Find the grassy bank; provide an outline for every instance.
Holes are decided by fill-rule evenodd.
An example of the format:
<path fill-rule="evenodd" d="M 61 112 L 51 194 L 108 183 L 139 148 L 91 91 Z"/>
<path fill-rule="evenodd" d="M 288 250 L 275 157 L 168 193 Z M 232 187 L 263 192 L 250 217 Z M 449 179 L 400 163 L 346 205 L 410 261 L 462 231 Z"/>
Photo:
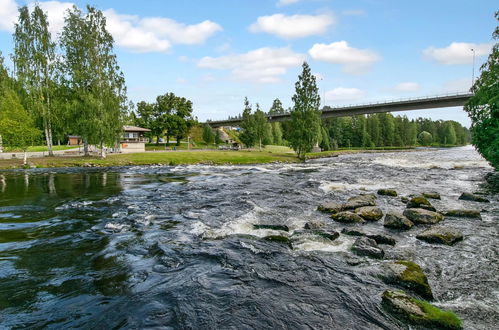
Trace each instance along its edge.
<path fill-rule="evenodd" d="M 48 151 L 48 147 L 46 146 L 31 146 L 26 150 L 29 152 L 44 152 Z M 54 150 L 52 151 L 58 151 L 65 150 L 76 149 L 79 147 L 77 146 L 70 146 L 64 145 L 58 146 L 60 145 L 54 145 L 52 149 Z M 5 152 L 22 152 L 24 151 L 20 149 L 10 148 L 6 147 L 4 151 Z"/>
<path fill-rule="evenodd" d="M 58 167 L 100 167 L 117 166 L 140 165 L 170 165 L 193 164 L 213 164 L 217 165 L 226 164 L 258 164 L 278 162 L 285 162 L 290 163 L 299 161 L 294 153 L 290 148 L 281 146 L 268 146 L 261 151 L 257 150 L 230 151 L 214 150 L 204 150 L 161 152 L 152 152 L 128 154 L 110 154 L 107 158 L 103 159 L 96 157 L 53 157 L 33 158 L 27 159 L 31 167 L 49 168 Z M 332 157 L 342 154 L 346 154 L 366 152 L 384 152 L 381 150 L 339 150 L 306 154 L 308 159 Z M 22 168 L 22 159 L 9 159 L 7 160 L 0 160 L 0 169 Z"/>

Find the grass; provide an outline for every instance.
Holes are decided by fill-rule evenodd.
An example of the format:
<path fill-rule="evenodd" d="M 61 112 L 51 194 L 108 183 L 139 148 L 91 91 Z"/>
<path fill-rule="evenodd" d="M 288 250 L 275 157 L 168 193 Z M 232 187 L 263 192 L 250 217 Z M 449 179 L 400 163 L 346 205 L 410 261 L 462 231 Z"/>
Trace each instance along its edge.
<path fill-rule="evenodd" d="M 48 147 L 46 146 L 31 146 L 26 150 L 29 152 L 39 152 L 48 151 Z M 56 145 L 54 146 L 53 147 L 53 151 L 69 150 L 72 149 L 78 148 L 78 146 L 70 146 L 64 145 L 58 146 L 60 145 Z M 5 148 L 5 152 L 21 152 L 23 151 L 19 149 Z"/>

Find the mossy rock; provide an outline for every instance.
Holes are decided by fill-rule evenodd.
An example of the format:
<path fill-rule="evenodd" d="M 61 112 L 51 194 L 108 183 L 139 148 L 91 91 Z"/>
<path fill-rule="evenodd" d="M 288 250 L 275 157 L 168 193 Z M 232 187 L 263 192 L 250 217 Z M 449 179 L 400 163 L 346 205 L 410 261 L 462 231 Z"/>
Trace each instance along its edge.
<path fill-rule="evenodd" d="M 431 211 L 436 211 L 434 207 L 431 204 L 425 197 L 421 196 L 417 196 L 410 199 L 407 204 L 407 208 L 418 208 L 425 209 Z"/>
<path fill-rule="evenodd" d="M 459 230 L 451 228 L 441 227 L 434 227 L 427 229 L 422 232 L 416 236 L 416 238 L 425 241 L 429 243 L 443 244 L 448 245 L 453 245 L 459 241 L 463 240 L 463 234 Z"/>
<path fill-rule="evenodd" d="M 424 192 L 422 195 L 426 198 L 432 199 L 436 199 L 440 200 L 441 198 L 440 194 L 437 192 Z"/>
<path fill-rule="evenodd" d="M 459 198 L 461 200 L 473 201 L 478 202 L 487 203 L 491 202 L 489 200 L 483 197 L 479 196 L 475 194 L 463 192 Z"/>
<path fill-rule="evenodd" d="M 401 214 L 395 213 L 387 213 L 384 220 L 384 226 L 388 228 L 403 230 L 407 230 L 412 228 L 414 225 L 414 223 L 408 219 L 408 218 Z"/>
<path fill-rule="evenodd" d="M 420 266 L 412 261 L 404 260 L 398 260 L 400 261 L 391 262 L 385 265 L 385 271 L 382 277 L 385 282 L 389 284 L 395 284 L 414 292 L 425 299 L 430 300 L 434 298 L 426 276 Z"/>
<path fill-rule="evenodd" d="M 402 291 L 396 291 L 388 290 L 383 293 L 382 300 L 383 307 L 389 312 L 395 315 L 401 319 L 414 325 L 432 329 L 444 329 L 453 330 L 462 329 L 462 325 L 461 321 L 453 312 L 440 309 L 427 302 L 413 298 Z"/>
<path fill-rule="evenodd" d="M 398 196 L 397 192 L 395 190 L 391 189 L 379 189 L 377 192 L 378 195 L 382 195 L 395 197 Z"/>
<path fill-rule="evenodd" d="M 377 244 L 385 244 L 394 246 L 396 244 L 396 240 L 392 237 L 387 235 L 379 234 L 367 234 L 366 236 L 376 241 Z"/>
<path fill-rule="evenodd" d="M 365 256 L 378 259 L 383 259 L 384 255 L 384 250 L 379 247 L 378 246 L 375 240 L 367 237 L 359 237 L 352 246 L 352 251 L 356 254 L 360 256 Z"/>
<path fill-rule="evenodd" d="M 346 235 L 353 236 L 366 236 L 366 233 L 363 231 L 356 228 L 343 228 L 341 232 L 342 233 Z"/>
<path fill-rule="evenodd" d="M 470 210 L 460 209 L 456 209 L 454 210 L 449 210 L 445 212 L 444 213 L 445 216 L 456 217 L 461 217 L 470 218 L 481 219 L 481 215 L 479 210 Z"/>
<path fill-rule="evenodd" d="M 357 214 L 349 211 L 344 211 L 334 214 L 332 214 L 331 217 L 334 220 L 338 222 L 345 223 L 364 223 L 365 221 L 364 219 Z"/>
<path fill-rule="evenodd" d="M 360 207 L 367 206 L 376 206 L 376 195 L 372 194 L 361 194 L 363 195 L 356 196 L 349 198 L 345 204 L 343 204 L 343 209 L 347 210 L 352 209 L 356 209 Z"/>
<path fill-rule="evenodd" d="M 403 215 L 415 224 L 435 224 L 443 220 L 444 218 L 442 214 L 424 209 L 418 208 L 409 208 L 403 211 Z"/>
<path fill-rule="evenodd" d="M 317 220 L 313 220 L 305 223 L 304 228 L 305 229 L 311 230 L 320 229 L 326 227 L 327 224 L 325 222 Z"/>
<path fill-rule="evenodd" d="M 356 213 L 361 216 L 364 220 L 372 221 L 376 221 L 380 220 L 383 216 L 383 212 L 382 211 L 379 207 L 373 206 L 366 206 L 355 209 L 355 213 Z"/>
<path fill-rule="evenodd" d="M 341 204 L 332 202 L 326 202 L 328 203 L 324 203 L 318 206 L 318 210 L 325 213 L 330 213 L 332 214 L 340 212 L 343 210 L 343 206 Z"/>
<path fill-rule="evenodd" d="M 289 231 L 289 227 L 285 225 L 267 224 L 253 224 L 253 228 L 256 229 L 264 229 L 271 230 L 284 231 L 288 232 Z"/>

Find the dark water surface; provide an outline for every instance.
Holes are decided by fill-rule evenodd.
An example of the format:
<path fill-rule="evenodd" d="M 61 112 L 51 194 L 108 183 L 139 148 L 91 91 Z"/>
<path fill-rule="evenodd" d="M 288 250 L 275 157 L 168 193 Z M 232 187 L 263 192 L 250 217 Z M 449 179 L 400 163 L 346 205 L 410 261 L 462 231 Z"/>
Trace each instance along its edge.
<path fill-rule="evenodd" d="M 260 239 L 274 232 L 267 230 L 254 230 L 252 224 L 287 224 L 293 232 L 311 220 L 330 221 L 327 216 L 316 211 L 317 205 L 325 201 L 345 201 L 348 197 L 382 188 L 395 188 L 401 196 L 435 190 L 441 193 L 442 201 L 431 201 L 438 209 L 473 208 L 482 210 L 482 220 L 447 218 L 442 224 L 462 230 L 465 240 L 451 247 L 425 243 L 415 239 L 420 227 L 401 233 L 384 229 L 381 222 L 364 225 L 365 231 L 387 233 L 397 238 L 396 246 L 383 245 L 387 259 L 405 258 L 419 263 L 427 274 L 439 307 L 452 310 L 461 316 L 467 329 L 492 329 L 499 324 L 498 225 L 499 197 L 484 185 L 484 176 L 492 170 L 471 147 L 446 150 L 352 155 L 294 165 L 139 167 L 90 170 L 72 169 L 0 172 L 0 328 L 78 328 L 101 329 L 124 328 L 187 329 L 403 329 L 408 327 L 389 316 L 380 306 L 382 291 L 392 288 L 378 278 L 383 261 L 355 257 L 349 249 L 355 238 L 343 235 L 335 241 L 304 240 L 292 246 Z M 482 192 L 493 202 L 485 204 L 457 200 L 462 191 Z M 405 205 L 396 198 L 378 196 L 378 203 L 384 211 L 403 210 Z M 344 225 L 332 223 L 339 231 Z"/>

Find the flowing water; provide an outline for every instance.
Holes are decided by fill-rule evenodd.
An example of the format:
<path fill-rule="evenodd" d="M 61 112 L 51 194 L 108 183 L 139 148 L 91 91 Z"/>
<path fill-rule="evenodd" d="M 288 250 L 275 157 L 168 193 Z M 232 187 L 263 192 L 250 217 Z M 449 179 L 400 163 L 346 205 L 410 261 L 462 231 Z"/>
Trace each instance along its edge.
<path fill-rule="evenodd" d="M 355 257 L 349 250 L 355 238 L 341 234 L 334 242 L 306 238 L 292 246 L 260 239 L 276 232 L 253 228 L 253 224 L 287 224 L 291 233 L 311 220 L 327 221 L 338 230 L 345 226 L 331 221 L 327 216 L 316 211 L 318 204 L 327 201 L 343 202 L 349 197 L 383 188 L 395 188 L 400 196 L 436 190 L 442 195 L 442 200 L 431 200 L 437 209 L 472 208 L 482 210 L 482 220 L 447 218 L 442 224 L 461 230 L 466 238 L 452 247 L 425 243 L 414 238 L 421 228 L 400 232 L 384 229 L 381 222 L 364 224 L 364 231 L 388 233 L 398 240 L 394 247 L 383 245 L 386 260 L 402 258 L 418 262 L 427 274 L 439 307 L 452 310 L 460 316 L 468 329 L 491 329 L 499 325 L 498 242 L 499 199 L 496 188 L 485 185 L 484 176 L 492 170 L 471 147 L 443 150 L 349 155 L 297 164 L 277 164 L 253 166 L 215 166 L 135 167 L 100 169 L 71 169 L 0 172 L 0 328 L 80 328 L 101 329 L 124 328 L 185 329 L 403 329 L 408 326 L 396 320 L 381 307 L 381 293 L 393 287 L 383 283 L 379 277 L 382 260 Z M 403 210 L 405 206 L 398 198 L 378 196 L 378 203 L 384 211 Z M 492 203 L 480 203 L 457 200 L 463 191 L 483 193 Z"/>

